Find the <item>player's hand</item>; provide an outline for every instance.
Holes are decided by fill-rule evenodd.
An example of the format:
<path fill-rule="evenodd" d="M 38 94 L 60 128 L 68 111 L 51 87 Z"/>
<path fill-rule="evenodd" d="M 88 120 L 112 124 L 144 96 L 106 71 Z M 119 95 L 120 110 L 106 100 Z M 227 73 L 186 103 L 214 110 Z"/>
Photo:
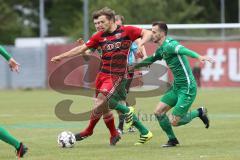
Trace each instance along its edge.
<path fill-rule="evenodd" d="M 134 70 L 134 66 L 133 65 L 129 65 L 128 68 L 128 72 L 133 72 Z"/>
<path fill-rule="evenodd" d="M 143 59 L 144 55 L 142 52 L 138 52 L 135 54 L 135 58 L 138 59 L 138 58 Z"/>
<path fill-rule="evenodd" d="M 10 68 L 12 72 L 13 71 L 14 71 L 18 73 L 19 72 L 20 64 L 16 62 L 13 58 L 10 58 L 9 63 L 8 61 L 9 65 Z"/>
<path fill-rule="evenodd" d="M 83 45 L 85 43 L 83 39 L 81 38 L 80 37 L 77 41 L 77 42 L 79 45 Z"/>
<path fill-rule="evenodd" d="M 51 62 L 56 63 L 61 61 L 61 57 L 59 56 L 54 56 L 56 57 L 52 57 Z"/>
<path fill-rule="evenodd" d="M 205 63 L 207 61 L 211 63 L 214 63 L 214 59 L 210 58 L 212 57 L 204 56 L 200 56 L 199 59 L 202 63 Z"/>
<path fill-rule="evenodd" d="M 138 46 L 138 50 L 137 51 L 136 56 L 143 57 L 144 56 L 143 52 L 143 48 L 140 46 Z"/>

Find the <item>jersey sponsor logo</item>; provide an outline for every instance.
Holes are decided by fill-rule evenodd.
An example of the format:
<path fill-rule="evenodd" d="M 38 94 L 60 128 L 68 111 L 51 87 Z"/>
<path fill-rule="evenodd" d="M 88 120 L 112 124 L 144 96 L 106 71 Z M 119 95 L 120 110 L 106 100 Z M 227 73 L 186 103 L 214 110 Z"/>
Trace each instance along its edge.
<path fill-rule="evenodd" d="M 121 46 L 121 42 L 116 42 L 115 46 L 118 50 Z"/>
<path fill-rule="evenodd" d="M 106 49 L 104 50 L 112 50 L 114 48 L 114 44 L 108 44 L 107 46 L 106 44 Z"/>
<path fill-rule="evenodd" d="M 107 51 L 107 52 L 118 49 L 122 49 L 126 50 L 124 49 L 129 49 L 131 44 L 131 41 L 125 40 L 126 41 L 118 42 L 109 42 L 103 45 L 102 48 L 103 51 Z"/>

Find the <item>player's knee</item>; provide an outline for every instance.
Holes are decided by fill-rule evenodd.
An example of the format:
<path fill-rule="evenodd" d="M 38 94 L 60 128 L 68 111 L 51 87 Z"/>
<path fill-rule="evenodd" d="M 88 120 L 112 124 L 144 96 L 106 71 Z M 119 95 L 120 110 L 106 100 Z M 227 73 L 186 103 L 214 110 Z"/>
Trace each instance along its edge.
<path fill-rule="evenodd" d="M 165 113 L 163 109 L 159 108 L 156 108 L 154 112 L 155 115 L 163 115 Z"/>
<path fill-rule="evenodd" d="M 160 102 L 157 106 L 154 112 L 155 115 L 162 115 L 166 113 L 170 108 L 168 105 L 162 102 Z"/>
<path fill-rule="evenodd" d="M 98 95 L 100 96 L 98 96 L 96 101 L 96 105 L 100 105 L 105 104 L 103 103 L 107 101 L 107 100 L 105 96 L 101 94 Z"/>
<path fill-rule="evenodd" d="M 103 118 L 112 116 L 114 114 L 110 111 L 107 112 L 103 114 Z"/>
<path fill-rule="evenodd" d="M 99 100 L 106 101 L 107 99 L 105 95 L 101 93 L 100 93 L 97 98 Z"/>

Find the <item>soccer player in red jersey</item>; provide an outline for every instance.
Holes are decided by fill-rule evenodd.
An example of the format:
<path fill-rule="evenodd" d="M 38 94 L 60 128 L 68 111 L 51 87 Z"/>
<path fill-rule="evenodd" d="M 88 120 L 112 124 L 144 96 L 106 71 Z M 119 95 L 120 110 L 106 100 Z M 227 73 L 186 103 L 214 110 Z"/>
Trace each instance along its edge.
<path fill-rule="evenodd" d="M 109 111 L 109 108 L 117 110 L 125 114 L 126 119 L 125 128 L 127 129 L 133 124 L 134 126 L 139 124 L 140 122 L 134 113 L 134 109 L 132 107 L 128 107 L 120 104 L 111 96 L 118 90 L 118 87 L 122 80 L 127 74 L 127 58 L 129 51 L 130 46 L 132 42 L 141 37 L 142 39 L 138 46 L 143 46 L 145 42 L 149 41 L 152 37 L 151 32 L 146 30 L 135 27 L 129 26 L 117 26 L 115 23 L 115 12 L 108 8 L 104 8 L 93 13 L 93 19 L 99 19 L 99 24 L 101 31 L 93 35 L 87 42 L 88 43 L 76 47 L 66 52 L 52 58 L 51 61 L 56 62 L 60 61 L 65 58 L 72 57 L 77 55 L 84 54 L 87 49 L 92 48 L 96 48 L 100 47 L 102 51 L 102 66 L 100 71 L 97 76 L 96 83 L 96 93 L 97 101 L 92 112 L 90 119 L 90 123 L 95 123 L 94 120 L 101 115 Z M 140 138 L 136 145 L 143 144 L 152 138 L 152 133 L 149 131 L 142 125 L 140 130 Z M 139 48 L 141 52 L 141 47 L 139 47 Z"/>
<path fill-rule="evenodd" d="M 115 125 L 114 118 L 113 114 L 111 110 L 108 111 L 101 116 L 100 114 L 98 117 L 95 116 L 94 120 L 90 121 L 88 125 L 84 130 L 79 133 L 78 132 L 75 136 L 78 141 L 80 141 L 92 135 L 93 133 L 93 131 L 96 125 L 99 121 L 102 116 L 104 121 L 104 122 L 107 127 L 109 130 L 111 135 L 110 140 L 110 145 L 116 145 L 117 142 L 121 139 L 120 134 L 116 128 Z M 96 29 L 96 31 L 101 31 L 99 24 L 99 19 L 94 19 L 93 22 Z M 84 53 L 88 55 L 96 51 L 96 49 L 89 49 Z M 78 40 L 79 45 L 83 45 L 85 42 L 81 39 Z M 97 51 L 100 57 L 101 57 L 102 53 L 101 49 L 97 49 Z M 95 32 L 94 34 L 96 34 Z"/>

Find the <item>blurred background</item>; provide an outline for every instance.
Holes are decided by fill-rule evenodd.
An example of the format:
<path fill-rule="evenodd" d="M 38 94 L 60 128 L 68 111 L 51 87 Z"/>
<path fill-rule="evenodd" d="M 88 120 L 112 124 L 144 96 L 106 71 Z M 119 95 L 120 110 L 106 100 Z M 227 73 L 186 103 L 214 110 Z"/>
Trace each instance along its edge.
<path fill-rule="evenodd" d="M 198 81 L 200 87 L 240 87 L 240 0 L 180 0 L 97 0 L 73 0 L 69 1 L 63 0 L 0 0 L 0 7 L 1 11 L 0 18 L 1 23 L 0 28 L 0 44 L 6 48 L 21 65 L 21 74 L 10 73 L 5 61 L 0 61 L 0 74 L 1 72 L 0 85 L 0 89 L 29 88 L 48 88 L 48 79 L 52 72 L 54 71 L 66 61 L 58 65 L 50 64 L 49 61 L 52 56 L 59 54 L 77 45 L 76 40 L 81 37 L 87 40 L 95 31 L 91 17 L 93 11 L 106 6 L 111 8 L 125 17 L 125 24 L 130 25 L 136 25 L 143 28 L 150 29 L 152 21 L 165 21 L 169 26 L 169 35 L 178 40 L 186 46 L 202 55 L 207 54 L 216 60 L 216 64 L 199 64 L 191 58 L 190 62 Z M 74 72 L 69 75 L 68 82 L 77 85 L 82 85 L 85 83 L 79 78 L 87 68 L 85 67 L 80 67 Z M 146 47 L 148 55 L 151 55 L 156 47 L 154 44 L 148 43 Z M 171 78 L 171 74 L 166 76 Z"/>

